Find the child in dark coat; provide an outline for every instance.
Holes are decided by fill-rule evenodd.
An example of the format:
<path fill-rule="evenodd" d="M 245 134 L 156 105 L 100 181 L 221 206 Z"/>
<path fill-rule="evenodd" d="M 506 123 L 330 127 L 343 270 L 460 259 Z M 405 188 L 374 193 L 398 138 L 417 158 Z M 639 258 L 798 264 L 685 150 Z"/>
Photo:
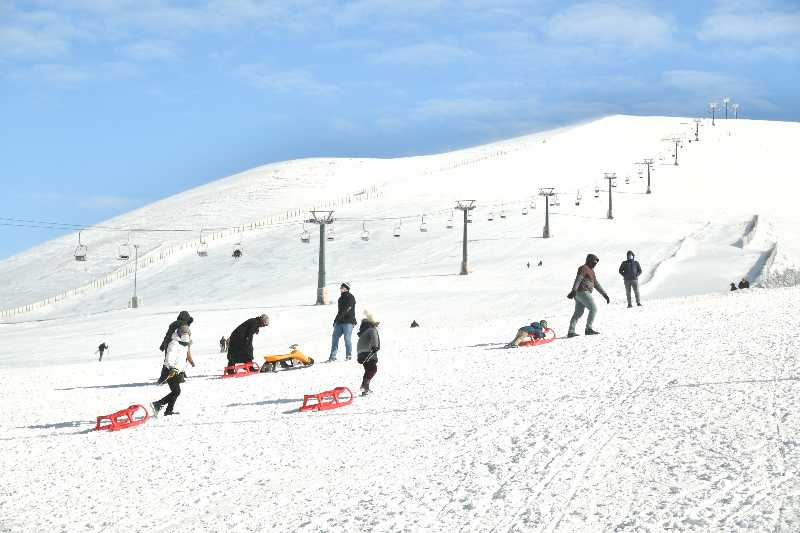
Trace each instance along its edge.
<path fill-rule="evenodd" d="M 362 396 L 370 393 L 370 382 L 377 372 L 377 354 L 380 349 L 380 340 L 377 328 L 379 323 L 370 313 L 365 311 L 365 318 L 362 320 L 357 334 L 359 338 L 357 344 L 357 361 L 364 366 L 364 373 L 361 386 Z"/>

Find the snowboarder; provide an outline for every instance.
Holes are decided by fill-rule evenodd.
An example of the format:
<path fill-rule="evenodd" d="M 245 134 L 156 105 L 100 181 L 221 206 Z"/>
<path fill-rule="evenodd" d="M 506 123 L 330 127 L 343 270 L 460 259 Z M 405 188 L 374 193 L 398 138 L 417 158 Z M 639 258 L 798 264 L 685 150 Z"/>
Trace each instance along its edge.
<path fill-rule="evenodd" d="M 174 415 L 174 404 L 181 393 L 180 384 L 185 381 L 185 373 L 186 361 L 195 366 L 191 353 L 191 332 L 189 326 L 182 323 L 173 333 L 165 354 L 164 366 L 169 370 L 163 382 L 169 385 L 170 393 L 159 400 L 151 403 L 153 416 L 157 416 L 161 409 L 166 405 L 165 415 Z"/>
<path fill-rule="evenodd" d="M 236 260 L 240 259 L 242 255 L 242 253 L 240 249 L 236 249 L 232 254 L 232 257 Z"/>
<path fill-rule="evenodd" d="M 265 313 L 258 317 L 252 318 L 247 320 L 238 326 L 229 336 L 227 349 L 228 367 L 238 363 L 249 363 L 253 361 L 253 335 L 258 334 L 261 327 L 269 326 L 269 318 Z"/>
<path fill-rule="evenodd" d="M 631 293 L 631 289 L 633 289 L 637 306 L 641 306 L 639 289 L 638 284 L 638 278 L 641 274 L 642 270 L 639 263 L 635 259 L 635 255 L 630 249 L 627 253 L 627 259 L 620 264 L 619 270 L 619 274 L 623 277 L 627 300 L 628 308 L 632 308 Z"/>
<path fill-rule="evenodd" d="M 332 344 L 328 362 L 336 361 L 336 357 L 338 350 L 339 338 L 344 336 L 344 340 L 346 352 L 346 360 L 352 359 L 352 343 L 351 341 L 352 331 L 357 322 L 355 315 L 355 307 L 356 301 L 354 297 L 350 292 L 350 284 L 344 281 L 340 286 L 340 290 L 341 294 L 338 300 L 338 309 L 337 314 L 333 322 Z"/>
<path fill-rule="evenodd" d="M 180 312 L 176 320 L 170 324 L 160 346 L 160 351 L 165 353 L 165 361 L 166 359 L 166 351 L 170 342 L 171 342 L 173 334 L 181 325 L 191 326 L 193 319 L 186 310 Z M 158 383 L 163 383 L 165 380 L 169 372 L 168 368 L 163 363 Z"/>
<path fill-rule="evenodd" d="M 533 337 L 535 339 L 540 339 L 545 337 L 544 331 L 548 326 L 546 320 L 541 320 L 537 322 L 531 322 L 530 325 L 519 328 L 515 337 L 512 341 L 505 345 L 505 348 L 518 348 L 520 342 L 529 337 Z"/>
<path fill-rule="evenodd" d="M 104 342 L 99 345 L 97 351 L 94 353 L 99 353 L 99 361 L 102 361 L 102 358 L 105 351 L 109 349 L 109 346 Z"/>
<path fill-rule="evenodd" d="M 592 297 L 592 292 L 595 287 L 606 300 L 607 304 L 610 303 L 610 298 L 597 280 L 595 275 L 594 268 L 600 260 L 595 254 L 587 254 L 585 265 L 580 266 L 574 281 L 572 290 L 568 293 L 567 298 L 575 300 L 575 308 L 569 324 L 568 338 L 577 336 L 575 329 L 578 321 L 583 314 L 584 310 L 588 308 L 589 312 L 584 334 L 591 335 L 599 334 L 592 328 L 597 309 L 596 305 Z"/>
<path fill-rule="evenodd" d="M 746 289 L 750 288 L 750 284 L 748 280 L 745 278 L 744 278 L 739 282 L 738 287 L 738 289 Z"/>
<path fill-rule="evenodd" d="M 220 348 L 220 353 L 224 353 L 226 352 L 227 344 L 227 339 L 223 336 L 222 336 L 219 342 Z"/>
<path fill-rule="evenodd" d="M 371 379 L 377 374 L 377 365 L 378 361 L 377 354 L 380 349 L 380 339 L 377 328 L 379 323 L 369 312 L 365 311 L 365 317 L 361 322 L 358 333 L 357 350 L 357 362 L 365 367 L 361 385 L 362 397 L 370 393 L 370 385 Z"/>

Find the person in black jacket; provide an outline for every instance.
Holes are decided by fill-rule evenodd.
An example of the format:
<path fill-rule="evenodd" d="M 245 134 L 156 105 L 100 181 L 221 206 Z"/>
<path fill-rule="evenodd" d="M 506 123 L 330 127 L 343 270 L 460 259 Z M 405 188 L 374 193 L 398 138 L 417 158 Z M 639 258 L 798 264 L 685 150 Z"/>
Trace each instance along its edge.
<path fill-rule="evenodd" d="M 172 339 L 173 333 L 182 325 L 191 326 L 193 319 L 186 310 L 180 312 L 176 320 L 170 324 L 160 346 L 160 351 L 164 353 L 165 357 L 162 363 L 162 367 L 158 383 L 160 384 L 165 382 L 165 380 L 169 373 L 169 369 L 166 365 L 166 351 Z"/>
<path fill-rule="evenodd" d="M 109 346 L 104 342 L 98 346 L 98 350 L 94 353 L 99 353 L 99 360 L 101 363 L 104 352 L 109 349 Z"/>
<path fill-rule="evenodd" d="M 350 290 L 350 284 L 345 282 L 340 285 L 341 295 L 338 300 L 338 311 L 333 323 L 332 343 L 331 350 L 328 362 L 336 361 L 336 357 L 338 350 L 339 338 L 344 336 L 345 347 L 346 351 L 346 360 L 352 359 L 352 343 L 351 338 L 354 327 L 357 323 L 355 316 L 355 307 L 356 301 Z"/>
<path fill-rule="evenodd" d="M 619 270 L 619 274 L 623 276 L 628 306 L 628 308 L 632 308 L 631 295 L 631 289 L 633 289 L 637 305 L 637 306 L 641 306 L 638 282 L 638 278 L 641 274 L 642 270 L 639 264 L 636 260 L 633 252 L 629 250 L 627 253 L 627 259 L 621 263 Z"/>
<path fill-rule="evenodd" d="M 248 363 L 253 361 L 253 335 L 258 334 L 261 327 L 265 327 L 269 325 L 269 318 L 266 314 L 262 314 L 261 316 L 249 319 L 238 326 L 231 334 L 228 339 L 228 346 L 227 357 L 229 366 L 239 363 Z"/>
<path fill-rule="evenodd" d="M 750 284 L 748 280 L 745 278 L 743 278 L 738 284 L 738 289 L 745 289 L 750 288 Z"/>

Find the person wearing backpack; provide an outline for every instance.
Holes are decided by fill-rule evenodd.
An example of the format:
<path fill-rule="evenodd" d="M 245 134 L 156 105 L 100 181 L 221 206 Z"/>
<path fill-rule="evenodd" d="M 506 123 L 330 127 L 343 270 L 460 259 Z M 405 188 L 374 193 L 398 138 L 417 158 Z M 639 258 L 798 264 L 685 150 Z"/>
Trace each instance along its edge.
<path fill-rule="evenodd" d="M 519 347 L 519 343 L 529 337 L 536 339 L 541 339 L 545 337 L 544 331 L 546 330 L 548 326 L 546 320 L 541 320 L 537 322 L 531 322 L 528 326 L 524 326 L 518 329 L 517 333 L 514 339 L 503 347 L 508 348 L 515 348 Z"/>
<path fill-rule="evenodd" d="M 626 255 L 627 259 L 621 263 L 619 270 L 619 274 L 623 277 L 625 290 L 627 299 L 628 308 L 632 308 L 631 293 L 631 289 L 633 289 L 637 306 L 641 306 L 640 296 L 638 282 L 638 278 L 642 272 L 640 264 L 635 260 L 635 256 L 633 252 L 629 250 Z"/>
<path fill-rule="evenodd" d="M 166 352 L 175 331 L 182 325 L 191 326 L 193 319 L 188 312 L 184 310 L 179 313 L 176 320 L 171 323 L 170 324 L 160 346 L 160 351 L 164 352 L 165 356 L 160 375 L 158 379 L 158 383 L 164 383 L 169 371 L 168 367 L 166 365 Z"/>
<path fill-rule="evenodd" d="M 180 384 L 185 381 L 185 369 L 187 361 L 194 367 L 191 351 L 191 332 L 189 326 L 182 323 L 173 333 L 166 351 L 164 365 L 167 369 L 167 375 L 163 381 L 170 387 L 170 393 L 151 404 L 153 416 L 157 416 L 161 409 L 166 406 L 164 414 L 168 416 L 174 414 L 174 404 L 181 393 Z"/>
<path fill-rule="evenodd" d="M 357 350 L 357 362 L 365 367 L 361 385 L 361 390 L 362 396 L 366 396 L 371 392 L 370 385 L 372 378 L 376 375 L 378 359 L 377 354 L 380 349 L 380 338 L 377 330 L 379 323 L 369 312 L 365 311 L 365 317 L 361 322 L 358 333 Z"/>

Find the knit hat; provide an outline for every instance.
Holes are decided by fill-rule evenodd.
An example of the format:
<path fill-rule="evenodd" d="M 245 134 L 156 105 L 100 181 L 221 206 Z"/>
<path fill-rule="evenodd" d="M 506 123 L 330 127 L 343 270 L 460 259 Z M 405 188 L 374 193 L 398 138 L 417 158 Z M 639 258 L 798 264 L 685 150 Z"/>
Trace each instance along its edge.
<path fill-rule="evenodd" d="M 262 326 L 268 326 L 269 324 L 269 319 L 268 315 L 264 314 L 263 314 L 258 317 Z"/>
<path fill-rule="evenodd" d="M 342 282 L 342 285 L 341 283 L 340 288 L 345 288 L 349 292 L 351 287 L 349 282 Z"/>
<path fill-rule="evenodd" d="M 369 311 L 365 310 L 364 312 L 365 320 L 370 323 L 376 326 L 379 325 L 380 322 L 377 320 L 375 318 Z"/>

